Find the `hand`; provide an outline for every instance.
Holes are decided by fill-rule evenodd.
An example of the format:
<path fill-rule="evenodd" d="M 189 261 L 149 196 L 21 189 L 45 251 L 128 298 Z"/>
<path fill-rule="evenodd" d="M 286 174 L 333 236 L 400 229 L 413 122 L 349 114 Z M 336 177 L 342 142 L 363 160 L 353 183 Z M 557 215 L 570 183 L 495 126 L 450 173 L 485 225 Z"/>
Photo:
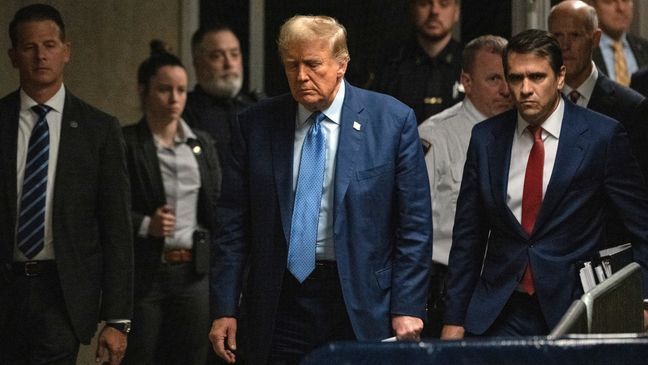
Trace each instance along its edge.
<path fill-rule="evenodd" d="M 237 319 L 232 317 L 222 317 L 213 321 L 209 335 L 209 339 L 212 344 L 213 349 L 217 355 L 229 363 L 233 363 L 237 360 L 235 355 L 236 347 Z M 228 344 L 224 344 L 226 340 Z"/>
<path fill-rule="evenodd" d="M 465 330 L 463 326 L 451 325 L 444 325 L 442 329 L 441 336 L 440 338 L 443 340 L 456 340 L 463 339 L 465 335 Z"/>
<path fill-rule="evenodd" d="M 409 316 L 392 316 L 392 327 L 396 335 L 397 340 L 402 341 L 420 341 L 420 334 L 423 328 L 423 320 L 417 317 Z"/>
<path fill-rule="evenodd" d="M 114 365 L 120 364 L 124 356 L 127 345 L 127 335 L 124 333 L 110 326 L 104 326 L 99 336 L 98 341 L 95 361 L 98 363 Z M 106 361 L 106 356 L 108 360 Z"/>
<path fill-rule="evenodd" d="M 648 333 L 648 310 L 644 309 L 643 311 L 644 327 L 644 331 L 647 331 Z"/>
<path fill-rule="evenodd" d="M 175 217 L 171 205 L 166 204 L 156 210 L 151 218 L 148 230 L 148 235 L 155 237 L 161 237 L 170 236 L 173 234 L 175 227 Z"/>

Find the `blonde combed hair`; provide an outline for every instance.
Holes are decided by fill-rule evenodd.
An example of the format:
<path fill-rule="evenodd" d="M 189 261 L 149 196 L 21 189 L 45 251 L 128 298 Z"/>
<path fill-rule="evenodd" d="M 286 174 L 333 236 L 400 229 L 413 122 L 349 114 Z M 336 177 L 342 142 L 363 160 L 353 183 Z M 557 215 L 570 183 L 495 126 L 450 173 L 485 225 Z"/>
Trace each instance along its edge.
<path fill-rule="evenodd" d="M 346 28 L 335 19 L 327 16 L 301 15 L 295 15 L 284 23 L 281 27 L 277 42 L 279 52 L 283 60 L 284 53 L 292 44 L 300 42 L 307 42 L 319 40 L 328 40 L 333 55 L 337 61 L 345 63 L 350 60 L 346 37 Z"/>

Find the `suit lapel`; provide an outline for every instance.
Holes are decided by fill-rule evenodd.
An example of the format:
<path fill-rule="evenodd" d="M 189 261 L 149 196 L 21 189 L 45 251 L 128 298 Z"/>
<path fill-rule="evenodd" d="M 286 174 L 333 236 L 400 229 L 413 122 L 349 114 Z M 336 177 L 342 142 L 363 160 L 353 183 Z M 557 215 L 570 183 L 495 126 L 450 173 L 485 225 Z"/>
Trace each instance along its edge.
<path fill-rule="evenodd" d="M 278 109 L 281 112 L 273 113 L 269 117 L 273 119 L 269 124 L 271 131 L 272 165 L 274 173 L 274 180 L 277 193 L 282 225 L 287 244 L 290 240 L 290 231 L 294 198 L 292 186 L 292 172 L 295 126 L 297 105 L 290 95 L 286 95 Z"/>
<path fill-rule="evenodd" d="M 616 97 L 611 80 L 606 76 L 600 73 L 587 106 L 590 109 L 609 116 L 613 110 L 614 112 L 616 105 Z"/>
<path fill-rule="evenodd" d="M 503 122 L 492 131 L 493 138 L 487 147 L 488 155 L 490 178 L 491 189 L 493 196 L 493 200 L 497 206 L 497 210 L 505 213 L 504 219 L 510 223 L 520 235 L 524 235 L 519 223 L 509 208 L 506 202 L 506 198 L 508 185 L 508 178 L 510 165 L 513 137 L 516 130 L 517 116 L 517 112 L 512 109 L 504 118 Z"/>
<path fill-rule="evenodd" d="M 636 60 L 638 67 L 640 68 L 644 67 L 644 65 L 648 64 L 648 49 L 644 46 L 646 45 L 639 40 L 635 36 L 628 34 L 627 38 L 629 45 Z"/>
<path fill-rule="evenodd" d="M 582 120 L 576 106 L 570 103 L 565 102 L 565 109 L 559 139 L 559 143 L 553 170 L 537 220 L 534 229 L 534 233 L 538 231 L 547 220 L 552 216 L 552 212 L 560 202 L 582 162 L 584 155 L 590 145 L 584 133 L 588 130 L 586 121 Z"/>
<path fill-rule="evenodd" d="M 355 163 L 359 148 L 363 139 L 364 132 L 369 126 L 370 121 L 367 117 L 362 115 L 364 107 L 359 104 L 355 96 L 355 92 L 354 87 L 345 82 L 345 97 L 341 115 L 340 130 L 338 148 L 336 155 L 336 163 L 334 183 L 334 217 L 338 216 L 338 211 L 342 206 L 342 201 L 344 197 L 355 170 Z M 359 129 L 354 128 L 355 122 L 360 125 Z"/>
<path fill-rule="evenodd" d="M 602 53 L 599 47 L 597 47 L 596 49 L 595 47 L 592 57 L 594 62 L 598 68 L 603 74 L 607 75 L 609 74 L 604 60 L 602 54 Z"/>
<path fill-rule="evenodd" d="M 134 158 L 140 159 L 140 165 L 144 167 L 144 173 L 147 180 L 147 186 L 150 186 L 152 194 L 151 196 L 153 201 L 149 202 L 150 206 L 157 208 L 166 202 L 166 197 L 163 185 L 157 152 L 152 133 L 148 127 L 146 120 L 142 119 L 138 124 L 137 129 L 138 146 L 137 147 L 140 151 Z"/>
<path fill-rule="evenodd" d="M 7 217 L 9 218 L 8 223 L 12 230 L 15 228 L 17 207 L 17 184 L 16 180 L 17 156 L 17 147 L 20 101 L 19 92 L 15 92 L 8 97 L 8 101 L 0 112 L 0 134 L 2 138 L 0 141 L 0 156 L 2 156 L 2 169 L 5 173 L 1 177 L 5 179 L 5 195 L 6 207 L 0 207 L 0 209 L 6 209 Z M 14 245 L 10 245 L 12 251 Z"/>

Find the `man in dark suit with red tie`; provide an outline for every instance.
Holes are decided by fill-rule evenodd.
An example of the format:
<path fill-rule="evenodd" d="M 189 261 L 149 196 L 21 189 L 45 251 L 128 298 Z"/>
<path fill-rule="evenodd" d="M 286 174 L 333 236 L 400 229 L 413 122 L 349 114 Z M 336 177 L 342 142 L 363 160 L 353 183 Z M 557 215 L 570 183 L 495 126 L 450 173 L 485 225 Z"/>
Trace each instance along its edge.
<path fill-rule="evenodd" d="M 118 364 L 124 354 L 132 309 L 132 243 L 129 213 L 129 192 L 123 141 L 117 120 L 74 97 L 63 84 L 63 71 L 70 58 L 70 45 L 66 40 L 64 23 L 58 11 L 49 5 L 33 4 L 19 10 L 10 24 L 11 47 L 9 55 L 20 76 L 20 89 L 0 99 L 0 364 L 42 363 L 75 364 L 80 343 L 89 343 L 101 319 L 109 323 L 98 336 L 97 361 L 105 357 L 113 364 Z"/>
<path fill-rule="evenodd" d="M 546 335 L 557 323 L 572 302 L 583 294 L 578 277 L 577 262 L 591 259 L 603 243 L 606 202 L 611 202 L 621 216 L 625 227 L 639 239 L 633 244 L 634 258 L 644 269 L 644 294 L 648 294 L 648 226 L 648 194 L 642 181 L 637 163 L 631 153 L 627 134 L 618 122 L 564 100 L 560 93 L 564 83 L 565 69 L 558 41 L 546 31 L 528 30 L 513 37 L 508 44 L 504 58 L 504 71 L 517 108 L 484 121 L 473 128 L 458 201 L 448 271 L 448 300 L 442 339 L 458 339 L 466 335 L 489 336 L 513 336 Z"/>

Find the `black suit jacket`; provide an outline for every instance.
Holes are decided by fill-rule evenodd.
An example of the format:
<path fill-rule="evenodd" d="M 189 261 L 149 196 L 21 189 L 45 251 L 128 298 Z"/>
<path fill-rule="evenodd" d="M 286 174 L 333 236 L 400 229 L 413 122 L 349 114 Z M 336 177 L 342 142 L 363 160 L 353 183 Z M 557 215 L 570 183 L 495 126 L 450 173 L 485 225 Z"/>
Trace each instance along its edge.
<path fill-rule="evenodd" d="M 648 96 L 648 67 L 644 67 L 633 74 L 631 78 L 631 82 L 630 87 L 645 96 Z"/>
<path fill-rule="evenodd" d="M 623 86 L 613 81 L 600 72 L 589 102 L 587 108 L 598 112 L 619 121 L 627 131 L 630 137 L 632 151 L 639 163 L 641 169 L 644 174 L 648 171 L 648 141 L 644 138 L 639 138 L 644 135 L 637 130 L 639 124 L 644 124 L 641 120 L 641 115 L 638 111 L 639 106 L 644 99 L 642 95 L 629 88 Z M 607 220 L 606 235 L 606 245 L 611 246 L 635 240 L 627 231 L 623 226 L 618 214 L 614 213 L 610 213 Z"/>
<path fill-rule="evenodd" d="M 631 34 L 627 34 L 627 39 L 631 49 L 636 59 L 639 68 L 643 67 L 648 66 L 648 40 Z M 609 75 L 609 72 L 607 68 L 601 52 L 600 47 L 594 50 L 593 56 L 593 60 L 598 68 L 606 75 Z"/>
<path fill-rule="evenodd" d="M 73 330 L 81 342 L 88 343 L 95 332 L 99 319 L 130 319 L 132 312 L 132 250 L 131 223 L 129 217 L 129 192 L 122 134 L 117 120 L 82 101 L 66 91 L 62 121 L 53 200 L 53 243 L 61 286 Z M 17 207 L 16 164 L 18 127 L 20 102 L 19 92 L 15 92 L 0 100 L 0 178 L 1 182 L 0 201 L 0 265 L 9 269 L 13 260 Z M 0 298 L 9 295 L 9 284 L 0 281 Z M 0 299 L 0 316 L 9 315 L 7 305 Z"/>
<path fill-rule="evenodd" d="M 138 298 L 145 295 L 151 286 L 155 271 L 159 264 L 164 243 L 163 239 L 151 237 L 139 237 L 137 233 L 144 216 L 152 216 L 155 210 L 166 203 L 166 198 L 155 145 L 152 134 L 146 122 L 143 118 L 139 123 L 125 127 L 123 131 L 126 144 L 128 170 L 130 177 L 132 197 L 132 210 L 131 214 L 133 230 L 132 234 L 135 239 L 135 294 Z M 201 186 L 198 199 L 197 215 L 198 223 L 211 232 L 213 237 L 217 227 L 215 208 L 220 191 L 221 177 L 221 169 L 214 142 L 208 134 L 197 130 L 193 130 L 198 139 L 190 142 L 200 146 L 200 152 L 194 155 L 198 163 L 201 179 Z"/>

